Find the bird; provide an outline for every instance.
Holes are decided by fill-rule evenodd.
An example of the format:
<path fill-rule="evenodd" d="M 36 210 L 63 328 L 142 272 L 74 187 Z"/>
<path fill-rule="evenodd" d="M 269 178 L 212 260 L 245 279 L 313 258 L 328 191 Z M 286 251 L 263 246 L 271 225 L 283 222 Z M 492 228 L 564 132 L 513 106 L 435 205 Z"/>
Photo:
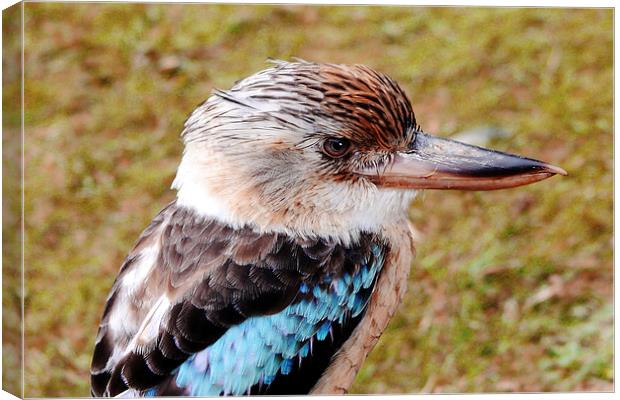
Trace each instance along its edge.
<path fill-rule="evenodd" d="M 185 147 L 172 186 L 177 196 L 155 216 L 126 257 L 107 298 L 95 342 L 90 372 L 93 397 L 207 396 L 274 394 L 342 394 L 348 391 L 364 361 L 389 323 L 404 295 L 414 253 L 414 239 L 407 212 L 411 202 L 420 190 L 490 190 L 512 188 L 542 180 L 567 171 L 544 162 L 426 134 L 418 123 L 406 93 L 392 78 L 367 66 L 321 63 L 297 59 L 290 61 L 273 60 L 269 67 L 235 83 L 229 90 L 216 90 L 188 116 L 180 136 Z"/>

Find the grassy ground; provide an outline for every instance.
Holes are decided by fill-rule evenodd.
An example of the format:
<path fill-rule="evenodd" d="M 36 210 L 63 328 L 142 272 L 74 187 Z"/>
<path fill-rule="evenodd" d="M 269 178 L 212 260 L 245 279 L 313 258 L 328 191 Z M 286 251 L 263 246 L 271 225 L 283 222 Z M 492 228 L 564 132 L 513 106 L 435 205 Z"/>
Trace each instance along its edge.
<path fill-rule="evenodd" d="M 361 393 L 612 390 L 612 14 L 611 10 L 311 7 L 85 4 L 26 4 L 26 366 L 26 396 L 88 396 L 88 368 L 96 329 L 105 296 L 130 245 L 154 214 L 175 195 L 169 190 L 182 149 L 177 136 L 188 113 L 216 87 L 226 88 L 238 79 L 265 67 L 266 57 L 366 64 L 393 75 L 408 92 L 424 130 L 446 136 L 481 125 L 495 125 L 511 134 L 488 143 L 493 147 L 547 160 L 565 168 L 571 174 L 523 188 L 491 193 L 426 192 L 412 204 L 411 217 L 418 230 L 418 249 L 405 302 L 361 372 L 352 391 Z"/>

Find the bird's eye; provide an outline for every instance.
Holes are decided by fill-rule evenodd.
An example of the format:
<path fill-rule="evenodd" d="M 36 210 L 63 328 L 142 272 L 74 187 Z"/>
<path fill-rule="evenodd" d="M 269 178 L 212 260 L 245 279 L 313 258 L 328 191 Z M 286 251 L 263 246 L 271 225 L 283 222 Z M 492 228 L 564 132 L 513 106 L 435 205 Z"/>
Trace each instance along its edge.
<path fill-rule="evenodd" d="M 350 142 L 346 139 L 342 138 L 329 138 L 324 141 L 322 148 L 324 153 L 329 156 L 333 158 L 338 158 L 344 156 L 349 150 L 351 146 Z"/>

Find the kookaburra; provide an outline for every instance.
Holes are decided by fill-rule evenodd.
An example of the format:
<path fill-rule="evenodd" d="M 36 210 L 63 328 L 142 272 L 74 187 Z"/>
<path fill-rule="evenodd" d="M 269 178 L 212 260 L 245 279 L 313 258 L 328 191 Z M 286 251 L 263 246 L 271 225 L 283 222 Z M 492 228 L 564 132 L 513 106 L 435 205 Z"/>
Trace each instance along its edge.
<path fill-rule="evenodd" d="M 185 149 L 172 186 L 178 192 L 175 200 L 163 208 L 144 231 L 124 261 L 106 303 L 96 340 L 91 370 L 93 396 L 133 396 L 176 395 L 199 396 L 257 394 L 346 393 L 360 367 L 389 322 L 405 292 L 413 251 L 413 239 L 406 212 L 411 201 L 420 189 L 489 190 L 516 187 L 567 172 L 546 163 L 428 135 L 420 129 L 407 96 L 394 80 L 365 66 L 276 61 L 273 66 L 236 83 L 229 91 L 217 90 L 189 116 L 182 133 Z"/>

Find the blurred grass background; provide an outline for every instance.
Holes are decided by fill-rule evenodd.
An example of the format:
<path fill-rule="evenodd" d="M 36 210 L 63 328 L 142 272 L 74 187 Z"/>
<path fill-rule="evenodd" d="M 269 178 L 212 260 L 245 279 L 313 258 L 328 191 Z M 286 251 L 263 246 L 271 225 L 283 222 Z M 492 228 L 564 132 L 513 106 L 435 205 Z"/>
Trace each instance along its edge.
<path fill-rule="evenodd" d="M 509 133 L 485 143 L 493 147 L 545 160 L 563 167 L 571 174 L 519 189 L 487 193 L 425 192 L 412 204 L 411 217 L 418 230 L 418 245 L 405 302 L 362 369 L 352 393 L 613 390 L 612 347 L 612 171 L 613 120 L 612 69 L 613 11 L 608 9 L 544 9 L 79 4 L 25 4 L 26 44 L 25 94 L 26 154 L 26 309 L 25 396 L 87 396 L 90 357 L 102 306 L 123 258 L 143 228 L 175 194 L 169 190 L 182 149 L 178 136 L 185 118 L 215 87 L 227 88 L 241 78 L 266 67 L 265 59 L 298 57 L 315 61 L 366 64 L 393 76 L 407 90 L 424 131 L 446 136 L 480 126 L 496 126 Z"/>

